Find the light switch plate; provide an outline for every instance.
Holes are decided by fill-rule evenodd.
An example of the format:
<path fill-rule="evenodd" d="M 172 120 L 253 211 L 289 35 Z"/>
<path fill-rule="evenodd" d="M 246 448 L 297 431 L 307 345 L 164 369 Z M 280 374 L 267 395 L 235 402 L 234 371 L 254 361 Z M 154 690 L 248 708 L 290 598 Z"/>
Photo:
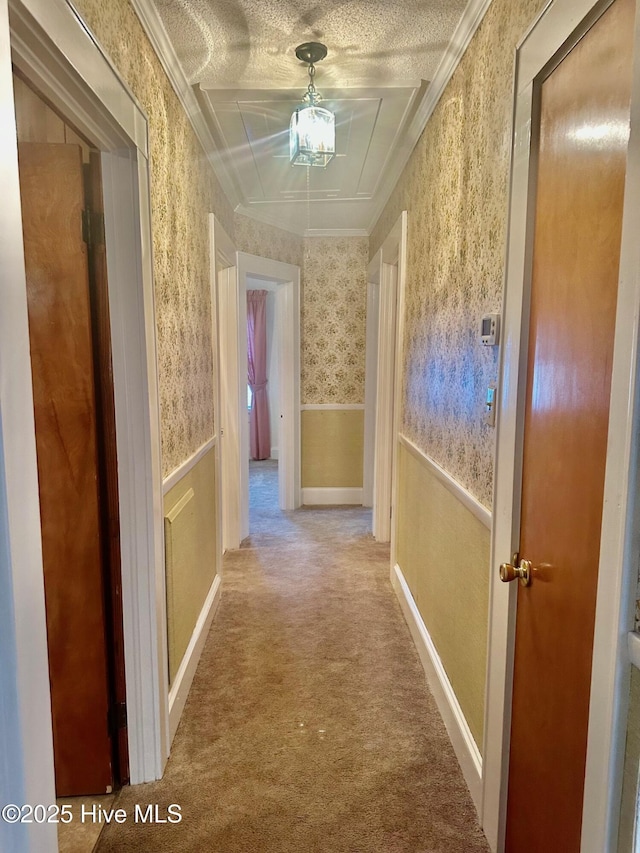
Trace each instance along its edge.
<path fill-rule="evenodd" d="M 497 385 L 495 382 L 491 382 L 488 386 L 486 395 L 484 419 L 484 423 L 489 426 L 494 427 L 495 425 L 495 421 L 497 401 Z"/>

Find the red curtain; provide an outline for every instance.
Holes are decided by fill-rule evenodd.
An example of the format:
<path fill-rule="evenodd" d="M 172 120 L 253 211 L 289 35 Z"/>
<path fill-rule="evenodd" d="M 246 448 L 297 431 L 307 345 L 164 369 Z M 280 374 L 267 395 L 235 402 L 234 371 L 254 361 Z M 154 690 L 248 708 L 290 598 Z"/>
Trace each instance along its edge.
<path fill-rule="evenodd" d="M 269 459 L 271 450 L 271 445 L 268 400 L 267 393 L 267 349 L 266 304 L 268 292 L 264 290 L 247 290 L 247 328 L 248 350 L 248 383 L 252 392 L 252 404 L 250 412 L 250 453 L 254 460 Z"/>

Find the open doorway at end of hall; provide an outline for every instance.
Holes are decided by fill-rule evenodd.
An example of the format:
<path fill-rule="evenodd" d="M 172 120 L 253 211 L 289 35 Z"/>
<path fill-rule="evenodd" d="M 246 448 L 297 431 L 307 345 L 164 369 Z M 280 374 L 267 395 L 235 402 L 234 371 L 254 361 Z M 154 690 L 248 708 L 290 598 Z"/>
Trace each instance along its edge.
<path fill-rule="evenodd" d="M 275 349 L 278 355 L 277 385 L 278 407 L 275 413 L 277 444 L 279 509 L 292 510 L 300 506 L 300 431 L 300 267 L 283 262 L 236 251 L 214 218 L 212 225 L 215 245 L 227 245 L 222 258 L 227 264 L 216 272 L 217 325 L 220 343 L 219 354 L 221 489 L 223 543 L 225 550 L 238 548 L 249 533 L 249 447 L 250 439 L 248 401 L 247 279 L 257 280 L 260 290 L 275 288 Z M 268 440 L 264 456 L 271 456 L 271 444 Z M 236 266 L 228 263 L 235 254 Z"/>
<path fill-rule="evenodd" d="M 124 650 L 120 570 L 118 489 L 110 330 L 103 217 L 100 152 L 15 71 L 14 81 L 27 293 L 39 487 L 56 786 L 57 797 L 106 794 L 130 780 L 125 713 Z"/>
<path fill-rule="evenodd" d="M 278 284 L 247 274 L 246 281 L 247 307 L 247 362 L 248 368 L 247 401 L 248 435 L 247 451 L 249 462 L 249 529 L 251 534 L 259 527 L 261 514 L 279 511 L 279 458 L 281 410 L 280 399 L 281 343 L 277 305 Z"/>

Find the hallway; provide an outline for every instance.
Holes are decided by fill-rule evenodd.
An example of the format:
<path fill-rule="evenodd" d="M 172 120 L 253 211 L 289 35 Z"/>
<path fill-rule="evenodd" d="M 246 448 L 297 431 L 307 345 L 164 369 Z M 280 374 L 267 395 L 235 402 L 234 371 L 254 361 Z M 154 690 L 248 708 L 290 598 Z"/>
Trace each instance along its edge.
<path fill-rule="evenodd" d="M 375 543 L 370 534 L 370 512 L 362 508 L 321 508 L 282 513 L 277 509 L 277 467 L 268 461 L 253 467 L 251 495 L 251 535 L 241 550 L 225 555 L 222 600 L 205 647 L 163 780 L 122 790 L 115 805 L 133 816 L 135 804 L 159 804 L 162 817 L 171 802 L 182 806 L 183 821 L 176 825 L 141 825 L 132 820 L 105 828 L 98 851 L 212 851 L 216 853 L 302 853 L 379 853 L 469 853 L 488 850 L 441 719 L 426 686 L 423 670 L 388 580 L 388 546 Z"/>

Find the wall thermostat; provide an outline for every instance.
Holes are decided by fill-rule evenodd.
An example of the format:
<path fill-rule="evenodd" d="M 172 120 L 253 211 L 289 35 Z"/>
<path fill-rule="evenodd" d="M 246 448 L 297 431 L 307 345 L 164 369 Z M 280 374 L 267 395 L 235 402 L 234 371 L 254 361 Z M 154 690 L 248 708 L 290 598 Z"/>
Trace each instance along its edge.
<path fill-rule="evenodd" d="M 480 323 L 480 338 L 482 346 L 495 346 L 499 344 L 500 328 L 500 313 L 490 313 L 483 316 Z"/>

